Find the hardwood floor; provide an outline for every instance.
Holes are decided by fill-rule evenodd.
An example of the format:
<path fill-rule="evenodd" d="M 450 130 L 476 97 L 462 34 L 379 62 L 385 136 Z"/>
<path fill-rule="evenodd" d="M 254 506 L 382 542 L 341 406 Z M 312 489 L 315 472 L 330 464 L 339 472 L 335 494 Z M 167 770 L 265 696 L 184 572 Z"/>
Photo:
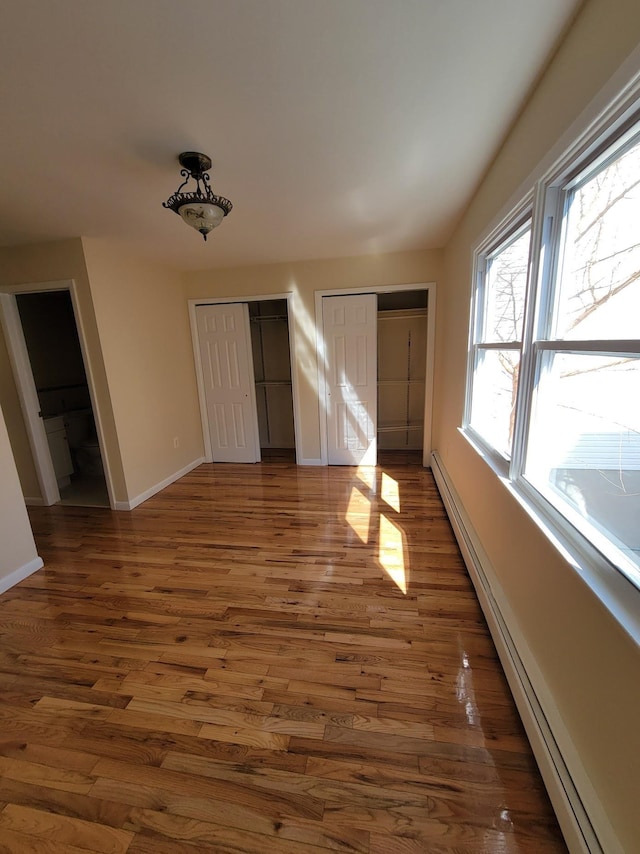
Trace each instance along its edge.
<path fill-rule="evenodd" d="M 329 850 L 377 854 L 559 852 L 566 851 L 430 472 L 391 458 L 377 469 L 299 468 L 281 460 L 257 465 L 203 465 L 130 513 L 79 507 L 32 508 L 29 513 L 45 568 L 0 597 L 0 852 L 194 854 L 199 851 L 307 854 Z"/>

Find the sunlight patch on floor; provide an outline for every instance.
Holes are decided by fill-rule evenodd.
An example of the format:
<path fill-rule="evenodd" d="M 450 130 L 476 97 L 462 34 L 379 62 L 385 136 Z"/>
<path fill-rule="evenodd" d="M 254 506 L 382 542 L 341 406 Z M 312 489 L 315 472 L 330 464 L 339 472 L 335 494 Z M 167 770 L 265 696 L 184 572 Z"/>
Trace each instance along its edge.
<path fill-rule="evenodd" d="M 364 483 L 367 487 L 375 493 L 376 487 L 376 467 L 368 465 L 359 465 L 357 471 L 357 475 L 360 481 Z"/>
<path fill-rule="evenodd" d="M 400 512 L 400 507 L 399 486 L 398 481 L 383 472 L 382 474 L 381 491 L 381 498 L 398 513 Z"/>
<path fill-rule="evenodd" d="M 379 551 L 378 558 L 380 563 L 388 575 L 403 593 L 407 594 L 408 567 L 405 563 L 406 550 L 404 533 L 401 528 L 392 521 L 386 515 L 380 514 Z"/>
<path fill-rule="evenodd" d="M 348 523 L 359 538 L 365 545 L 368 541 L 371 512 L 371 501 L 366 497 L 354 486 L 351 491 L 346 517 Z"/>

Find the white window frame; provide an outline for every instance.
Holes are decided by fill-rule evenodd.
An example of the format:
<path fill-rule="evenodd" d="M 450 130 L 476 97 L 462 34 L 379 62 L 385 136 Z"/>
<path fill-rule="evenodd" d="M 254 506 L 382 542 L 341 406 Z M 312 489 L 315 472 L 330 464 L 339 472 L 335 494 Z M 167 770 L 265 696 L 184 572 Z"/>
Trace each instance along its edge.
<path fill-rule="evenodd" d="M 633 96 L 612 105 L 587 133 L 565 151 L 503 220 L 477 247 L 474 253 L 473 280 L 465 408 L 462 431 L 539 525 L 562 550 L 567 550 L 576 566 L 590 566 L 594 573 L 594 586 L 602 584 L 603 598 L 609 598 L 605 589 L 612 570 L 640 589 L 640 568 L 604 534 L 600 534 L 566 504 L 559 505 L 551 491 L 531 484 L 524 475 L 525 459 L 536 385 L 536 372 L 540 354 L 558 352 L 612 356 L 621 355 L 640 356 L 640 339 L 574 340 L 552 338 L 553 301 L 556 297 L 554 286 L 560 261 L 560 241 L 565 213 L 565 203 L 570 190 L 602 166 L 612 146 L 621 143 L 614 153 L 617 158 L 624 148 L 626 135 L 636 135 L 640 126 L 640 85 L 636 84 Z M 470 426 L 472 392 L 484 273 L 483 259 L 526 219 L 527 211 L 532 211 L 532 233 L 516 405 L 515 426 L 510 459 L 493 448 Z"/>
<path fill-rule="evenodd" d="M 504 475 L 508 474 L 510 461 L 513 455 L 517 426 L 517 418 L 512 445 L 512 453 L 509 457 L 490 444 L 488 440 L 474 428 L 471 422 L 473 395 L 473 381 L 480 351 L 511 349 L 520 351 L 520 368 L 517 395 L 520 395 L 524 325 L 526 321 L 526 306 L 529 289 L 530 263 L 528 272 L 525 299 L 525 319 L 523 323 L 523 336 L 519 341 L 505 342 L 486 342 L 480 341 L 486 308 L 485 295 L 488 257 L 510 238 L 530 222 L 533 240 L 534 221 L 533 216 L 533 191 L 525 197 L 520 205 L 488 235 L 476 249 L 473 258 L 473 280 L 474 284 L 471 303 L 471 317 L 468 350 L 467 381 L 463 423 L 463 429 L 472 440 L 492 462 L 494 468 Z"/>

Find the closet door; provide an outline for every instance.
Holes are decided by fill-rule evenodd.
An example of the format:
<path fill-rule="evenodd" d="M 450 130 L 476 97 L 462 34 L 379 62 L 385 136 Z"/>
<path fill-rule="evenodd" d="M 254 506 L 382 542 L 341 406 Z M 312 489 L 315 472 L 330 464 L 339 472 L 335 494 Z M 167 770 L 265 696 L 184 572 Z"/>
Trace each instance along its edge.
<path fill-rule="evenodd" d="M 328 464 L 376 464 L 377 400 L 376 354 L 377 350 L 376 331 L 377 299 L 375 294 L 327 297 L 323 298 L 323 326 L 327 363 L 326 367 L 328 442 Z"/>
<path fill-rule="evenodd" d="M 260 459 L 253 370 L 251 357 L 248 309 L 246 304 L 201 305 L 196 307 L 196 312 L 199 346 L 212 451 L 214 462 L 254 463 Z"/>

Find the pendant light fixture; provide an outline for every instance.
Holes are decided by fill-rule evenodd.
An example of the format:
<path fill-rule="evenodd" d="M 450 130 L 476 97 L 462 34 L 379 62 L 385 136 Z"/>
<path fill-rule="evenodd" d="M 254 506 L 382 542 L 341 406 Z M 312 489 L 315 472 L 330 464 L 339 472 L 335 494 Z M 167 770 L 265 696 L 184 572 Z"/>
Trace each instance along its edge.
<path fill-rule="evenodd" d="M 208 233 L 218 226 L 233 207 L 232 203 L 225 198 L 214 194 L 210 188 L 208 171 L 212 165 L 211 159 L 206 155 L 196 152 L 183 152 L 177 157 L 182 168 L 180 174 L 185 180 L 168 200 L 162 206 L 168 208 L 179 214 L 186 223 L 201 233 L 206 242 Z M 182 191 L 189 181 L 193 181 L 195 185 L 194 189 Z"/>

